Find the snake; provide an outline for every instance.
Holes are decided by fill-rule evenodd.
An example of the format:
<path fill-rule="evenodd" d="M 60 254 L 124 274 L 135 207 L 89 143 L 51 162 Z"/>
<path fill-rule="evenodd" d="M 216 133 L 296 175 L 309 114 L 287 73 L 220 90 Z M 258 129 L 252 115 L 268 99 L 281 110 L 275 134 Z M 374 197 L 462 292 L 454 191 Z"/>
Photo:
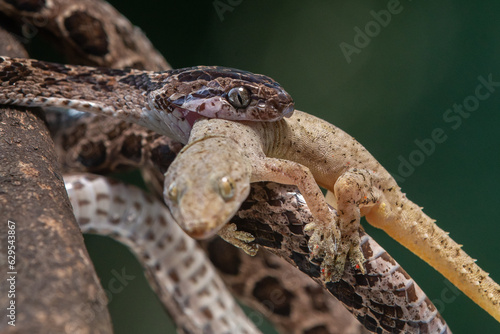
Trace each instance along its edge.
<path fill-rule="evenodd" d="M 65 183 L 75 214 L 83 233 L 106 235 L 128 246 L 149 273 L 155 277 L 153 287 L 168 310 L 174 317 L 180 332 L 191 333 L 257 333 L 253 323 L 244 317 L 205 253 L 200 246 L 180 229 L 162 202 L 138 188 L 113 179 L 91 174 L 74 174 L 65 176 Z M 252 279 L 255 284 L 246 284 L 246 288 L 254 290 L 243 294 L 245 301 L 272 319 L 274 324 L 285 333 L 305 333 L 313 329 L 324 328 L 330 333 L 341 333 L 345 331 L 361 333 L 361 325 L 348 315 L 346 311 L 307 276 L 294 274 L 290 277 L 292 267 L 278 257 L 268 253 L 260 256 L 260 261 L 269 263 L 256 266 L 254 261 L 244 268 L 245 274 L 234 275 L 234 270 L 242 266 L 231 267 L 220 256 L 221 252 L 233 259 L 239 257 L 238 250 L 215 240 L 204 245 L 215 260 L 226 277 L 231 277 L 233 292 L 242 286 L 241 278 Z M 304 317 L 304 312 L 292 304 L 308 305 L 309 318 Z M 291 300 L 301 298 L 302 304 Z M 249 258 L 241 256 L 236 262 Z M 262 266 L 268 267 L 267 271 L 260 270 Z M 279 282 L 288 282 L 283 288 Z M 314 294 L 308 297 L 306 290 Z"/>
<path fill-rule="evenodd" d="M 420 288 L 389 254 L 364 233 L 362 248 L 370 264 L 366 275 L 351 272 L 338 283 L 323 285 L 324 291 L 342 301 L 371 332 L 390 333 L 451 333 L 441 316 Z M 149 182 L 161 193 L 163 189 L 163 172 L 174 159 L 182 147 L 172 140 L 141 129 L 135 125 L 130 127 L 116 126 L 112 140 L 100 131 L 116 124 L 117 120 L 92 117 L 73 119 L 64 130 L 56 134 L 55 141 L 63 160 L 71 171 L 115 172 L 123 171 L 124 165 L 134 168 L 147 165 L 157 167 L 150 170 L 157 171 L 150 176 L 157 182 Z M 264 248 L 291 262 L 301 270 L 318 281 L 319 264 L 310 261 L 306 237 L 302 228 L 312 217 L 296 188 L 289 186 L 255 183 L 249 197 L 232 221 L 239 230 L 248 232 L 256 236 L 255 243 L 261 247 L 257 258 Z M 238 297 L 253 306 L 267 304 L 256 299 L 253 292 L 258 282 L 276 282 L 287 287 L 290 295 L 299 294 L 293 288 L 296 274 L 286 267 L 255 267 L 256 258 L 241 254 L 234 248 L 232 252 L 238 260 L 227 261 L 231 249 L 229 245 L 223 248 L 223 242 L 218 242 L 216 246 L 205 245 L 213 262 Z M 290 297 L 288 308 L 291 314 L 303 311 L 304 305 Z M 297 332 L 307 326 L 309 317 L 294 316 Z M 99 147 L 104 138 L 108 138 L 104 151 L 92 150 L 88 153 L 90 147 Z M 126 144 L 142 142 L 136 150 L 125 150 Z M 399 314 L 398 319 L 391 319 L 387 314 Z M 99 164 L 84 165 L 91 159 Z M 281 320 L 285 315 L 270 313 Z M 278 270 L 284 274 L 279 277 L 275 276 Z M 323 328 L 333 328 L 322 323 Z M 378 287 L 370 286 L 379 281 Z M 337 333 L 329 329 L 325 333 Z M 288 326 L 284 333 L 291 332 Z M 270 271 L 275 274 L 269 278 Z M 95 159 L 88 158 L 93 154 Z M 250 274 L 256 277 L 249 279 Z M 322 299 L 330 300 L 323 295 Z M 270 262 L 260 261 L 265 264 Z"/>
<path fill-rule="evenodd" d="M 157 144 L 156 151 L 150 151 L 148 156 L 142 154 L 143 151 L 148 151 L 141 148 L 141 147 L 125 145 L 121 146 L 120 153 L 129 153 L 129 158 L 128 162 L 132 162 L 132 166 L 140 165 L 144 161 L 152 165 L 162 165 L 162 169 L 169 158 L 173 155 L 175 155 L 175 150 L 168 152 L 166 159 L 164 154 L 160 154 L 165 147 L 159 144 L 169 140 L 157 134 L 153 134 L 146 132 L 143 130 L 140 132 L 145 133 L 144 137 L 137 135 L 132 137 L 132 142 L 126 140 L 131 138 L 120 138 L 120 133 L 129 131 L 134 127 L 122 122 L 115 120 L 117 121 L 111 121 L 108 124 L 115 122 L 115 124 L 120 125 L 116 128 L 111 129 L 113 130 L 108 129 L 105 135 L 108 135 L 108 141 L 113 139 L 119 138 L 122 140 L 122 144 L 130 143 L 134 144 L 139 143 L 145 138 Z M 29 8 L 33 10 L 26 11 L 26 6 L 30 6 L 30 4 L 24 4 L 24 8 L 20 9 L 9 3 L 4 2 L 0 2 L 0 8 L 4 13 L 8 13 L 15 17 L 33 17 L 37 15 L 47 15 L 47 12 L 50 13 L 50 9 L 57 14 L 52 16 L 59 16 L 54 21 L 59 23 L 61 22 L 67 22 L 70 17 L 74 20 L 76 17 L 80 19 L 84 18 L 95 23 L 98 23 L 97 28 L 104 28 L 109 22 L 103 23 L 106 20 L 90 19 L 93 17 L 82 13 L 96 13 L 96 9 L 92 8 L 87 12 L 81 9 L 90 4 L 95 5 L 101 3 L 94 1 L 83 1 L 77 4 L 73 4 L 72 1 L 52 1 L 47 3 L 53 6 L 52 8 L 42 6 L 39 8 Z M 78 155 L 80 159 L 77 162 L 91 168 L 98 169 L 107 156 L 111 156 L 107 151 L 110 145 L 104 144 L 102 149 L 94 150 L 92 146 L 87 146 L 86 149 L 81 150 Z M 367 304 L 356 304 L 359 311 L 358 315 L 358 319 L 363 318 L 365 326 L 371 330 L 369 331 L 380 332 L 386 332 L 390 326 L 386 325 L 383 320 L 387 320 L 379 318 L 382 314 L 380 312 L 378 317 L 373 315 L 373 311 L 365 306 L 359 306 Z M 76 30 L 75 26 L 70 24 L 65 24 L 62 29 L 62 25 L 58 24 L 55 25 L 49 24 L 46 29 L 56 29 L 53 31 L 60 31 L 69 32 L 69 34 L 64 34 L 67 40 L 72 41 L 78 38 L 74 37 L 79 35 L 78 39 L 83 37 L 70 29 Z M 86 52 L 90 55 L 86 58 L 94 61 L 101 58 L 105 59 L 109 54 L 103 52 L 102 57 L 98 57 L 95 52 L 91 52 L 94 48 L 87 46 L 94 42 L 90 42 L 86 45 L 84 42 L 83 46 L 86 46 Z M 403 332 L 404 330 L 400 326 L 406 322 L 403 320 L 397 322 L 399 326 L 393 327 L 391 331 L 394 332 Z M 443 323 L 442 318 L 434 311 L 429 313 L 433 315 L 432 319 L 437 319 L 438 322 Z M 72 43 L 72 47 L 76 49 L 81 56 L 82 51 L 77 49 L 82 46 L 82 44 L 81 44 Z M 344 282 L 345 287 L 355 288 L 354 282 Z M 66 136 L 66 140 L 69 141 L 73 140 L 73 144 L 75 145 L 80 144 L 69 136 Z M 84 159 L 90 157 L 94 154 L 98 152 L 98 159 Z M 115 162 L 114 164 L 118 169 L 118 167 L 122 168 L 126 163 L 122 161 L 121 165 Z M 154 184 L 155 177 L 158 173 L 153 172 L 153 176 L 149 180 Z M 144 59 L 136 55 L 135 62 L 137 64 L 141 62 L 136 59 Z M 385 257 L 381 257 L 385 262 L 390 263 L 392 262 Z M 281 245 L 277 248 L 284 250 L 288 249 L 279 243 Z M 349 295 L 344 293 L 345 301 L 349 300 Z M 342 298 L 342 289 L 338 289 L 339 293 L 338 296 Z M 130 54 L 130 48 L 125 48 L 129 56 Z M 150 157 L 156 157 L 157 160 L 151 161 Z M 93 68 L 94 71 L 102 71 L 99 69 Z M 84 141 L 91 138 L 81 138 Z M 88 143 L 92 143 L 92 139 L 86 142 Z M 366 291 L 361 293 L 361 295 L 366 294 Z M 115 32 L 121 30 L 115 28 Z M 105 73 L 110 73 L 105 70 L 102 70 Z M 67 147 L 71 147 L 67 141 Z M 135 58 L 130 55 L 131 60 Z M 262 231 L 266 228 L 260 227 Z M 135 34 L 134 36 L 141 36 L 139 33 L 139 35 Z M 255 223 L 254 225 L 249 225 L 255 228 Z M 105 63 L 100 65 L 109 65 Z M 268 239 L 268 245 L 271 244 Z M 378 307 L 374 306 L 372 307 L 375 309 Z M 443 329 L 446 326 L 441 325 Z M 425 321 L 430 322 L 427 318 Z M 60 7 L 54 6 L 56 5 L 60 5 Z M 273 245 L 277 245 L 275 241 Z M 368 316 L 368 314 L 372 314 L 372 316 Z M 107 13 L 107 10 L 102 12 Z M 138 157 L 137 152 L 140 152 Z M 110 8 L 106 7 L 108 11 Z M 99 148 L 100 144 L 96 147 Z M 65 13 L 64 10 L 68 10 Z M 97 121 L 99 118 L 95 118 Z M 433 305 L 430 302 L 429 305 Z M 362 315 L 362 314 L 364 314 L 364 319 Z M 286 108 L 282 110 L 287 110 Z"/>
<path fill-rule="evenodd" d="M 291 114 L 294 106 L 292 98 L 278 83 L 266 76 L 230 68 L 214 66 L 200 66 L 157 72 L 129 69 L 123 70 L 59 64 L 30 59 L 0 57 L 0 103 L 28 107 L 63 108 L 95 113 L 118 118 L 135 123 L 158 133 L 175 139 L 183 143 L 187 142 L 193 123 L 201 117 L 218 118 L 240 121 L 274 121 Z"/>
<path fill-rule="evenodd" d="M 177 315 L 174 319 L 182 333 L 259 333 L 254 324 L 248 320 L 227 290 L 224 288 L 224 284 L 202 250 L 193 239 L 187 237 L 172 219 L 167 209 L 160 201 L 132 186 L 91 174 L 89 175 L 71 175 L 65 177 L 65 182 L 75 215 L 83 233 L 91 233 L 111 236 L 129 247 L 151 273 L 158 278 L 154 281 L 162 284 L 154 285 L 155 289 L 170 313 Z"/>
<path fill-rule="evenodd" d="M 154 286 L 162 299 L 173 298 L 177 305 L 188 305 L 188 314 L 205 332 L 222 333 L 234 331 L 236 327 L 238 332 L 252 332 L 252 325 L 241 321 L 238 312 L 230 319 L 227 314 L 233 314 L 234 302 L 227 294 L 214 274 L 214 270 L 194 241 L 183 234 L 164 205 L 158 200 L 134 187 L 102 177 L 91 175 L 74 175 L 65 177 L 66 186 L 78 221 L 84 232 L 111 236 L 127 245 L 156 278 Z M 357 273 L 349 269 L 339 283 L 328 283 L 327 289 L 341 300 L 366 328 L 382 333 L 451 333 L 443 319 L 423 292 L 405 271 L 366 233 L 362 232 L 362 248 L 366 258 L 368 274 Z M 285 333 L 309 333 L 314 330 L 323 330 L 328 333 L 342 332 L 350 327 L 360 331 L 359 327 L 341 320 L 345 327 L 339 329 L 333 319 L 342 315 L 333 305 L 316 307 L 314 301 L 324 300 L 328 303 L 323 291 L 316 291 L 312 300 L 302 296 L 302 306 L 308 302 L 310 311 L 315 310 L 312 318 L 299 317 L 301 323 L 286 322 L 279 316 L 303 313 L 293 300 L 299 291 L 318 289 L 301 276 L 290 273 L 290 269 L 276 259 L 267 256 L 268 268 L 265 277 L 243 268 L 243 275 L 235 273 L 240 266 L 229 248 L 213 241 L 205 245 L 214 262 L 231 282 L 235 290 L 242 289 L 242 278 L 246 281 L 249 277 L 256 276 L 252 291 L 245 295 L 254 297 L 249 303 L 259 309 L 264 307 Z M 318 280 L 319 266 L 307 260 L 308 254 L 300 241 L 284 231 L 283 226 L 296 230 L 302 221 L 306 221 L 312 216 L 296 187 L 290 186 L 280 188 L 271 183 L 259 183 L 253 190 L 248 200 L 249 206 L 239 212 L 233 221 L 241 228 L 257 234 L 260 244 L 276 252 L 292 252 L 294 256 L 286 256 L 292 262 L 306 264 L 308 273 L 315 272 Z M 264 192 L 277 204 L 272 215 L 262 213 L 269 204 Z M 281 291 L 281 301 L 272 303 L 273 289 Z M 295 226 L 284 223 L 284 219 L 289 221 L 295 216 Z M 232 259 L 234 266 L 227 266 L 228 258 Z M 262 225 L 271 226 L 272 230 L 263 229 Z M 122 194 L 131 194 L 126 199 Z"/>

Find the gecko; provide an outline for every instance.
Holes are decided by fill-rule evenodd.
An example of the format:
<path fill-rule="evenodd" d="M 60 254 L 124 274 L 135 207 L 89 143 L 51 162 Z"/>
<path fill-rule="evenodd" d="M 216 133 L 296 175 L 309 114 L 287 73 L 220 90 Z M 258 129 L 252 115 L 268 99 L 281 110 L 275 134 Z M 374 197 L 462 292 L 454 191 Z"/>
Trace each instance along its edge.
<path fill-rule="evenodd" d="M 196 120 L 205 123 L 204 117 L 222 117 L 240 121 L 223 121 L 227 129 L 238 124 L 243 128 L 234 130 L 232 136 L 244 143 L 242 153 L 226 160 L 232 162 L 244 155 L 244 165 L 251 166 L 249 182 L 237 179 L 238 183 L 266 181 L 298 185 L 317 221 L 310 223 L 307 228 L 312 233 L 310 244 L 313 256 L 323 256 L 324 279 L 338 280 L 342 272 L 348 255 L 351 264 L 363 271 L 363 256 L 359 249 L 358 225 L 362 214 L 373 225 L 384 229 L 393 237 L 439 270 L 456 285 L 463 277 L 453 279 L 455 272 L 475 283 L 463 287 L 467 294 L 481 296 L 474 301 L 483 299 L 492 312 L 498 313 L 499 288 L 484 271 L 480 270 L 467 255 L 425 216 L 417 206 L 406 199 L 388 172 L 358 143 L 339 129 L 310 116 L 292 117 L 294 101 L 276 82 L 265 76 L 253 76 L 247 72 L 217 67 L 198 67 L 162 72 L 151 72 L 128 69 L 122 70 L 56 64 L 30 59 L 0 57 L 0 103 L 24 106 L 73 108 L 119 118 L 136 123 L 185 143 Z M 226 219 L 210 223 L 194 223 L 200 227 L 187 229 L 194 237 L 207 237 L 225 225 Z M 217 186 L 220 193 L 227 199 L 233 198 L 234 183 L 232 178 L 223 178 Z M 337 219 L 331 212 L 316 182 L 334 193 L 333 204 L 340 214 Z M 168 199 L 184 194 L 175 187 L 169 187 Z M 249 237 L 234 233 L 242 239 L 231 238 L 243 246 Z M 211 136 L 222 136 L 223 128 L 216 127 Z M 447 261 L 439 261 L 432 258 L 438 252 L 441 258 L 448 257 Z M 411 240 L 419 233 L 418 242 Z M 230 229 L 225 227 L 226 234 L 231 235 Z M 281 121 L 284 116 L 292 118 Z M 455 251 L 458 255 L 451 259 Z"/>
<path fill-rule="evenodd" d="M 312 256 L 322 258 L 322 278 L 326 281 L 338 281 L 347 264 L 364 273 L 364 258 L 360 248 L 360 239 L 358 231 L 362 215 L 372 225 L 383 230 L 393 238 L 432 266 L 493 317 L 500 322 L 500 286 L 467 255 L 458 244 L 415 204 L 407 198 L 388 171 L 357 141 L 339 128 L 307 113 L 295 110 L 292 117 L 275 122 L 235 122 L 219 119 L 201 119 L 195 122 L 188 144 L 182 150 L 165 175 L 164 198 L 175 219 L 188 234 L 199 239 L 207 238 L 217 233 L 231 243 L 241 248 L 251 255 L 257 252 L 256 248 L 247 244 L 254 239 L 250 233 L 235 230 L 235 226 L 227 223 L 248 195 L 249 183 L 263 181 L 297 185 L 313 215 L 314 219 L 304 229 L 310 234 L 309 247 Z M 329 201 L 339 214 L 333 215 L 319 186 L 326 188 L 330 192 Z"/>

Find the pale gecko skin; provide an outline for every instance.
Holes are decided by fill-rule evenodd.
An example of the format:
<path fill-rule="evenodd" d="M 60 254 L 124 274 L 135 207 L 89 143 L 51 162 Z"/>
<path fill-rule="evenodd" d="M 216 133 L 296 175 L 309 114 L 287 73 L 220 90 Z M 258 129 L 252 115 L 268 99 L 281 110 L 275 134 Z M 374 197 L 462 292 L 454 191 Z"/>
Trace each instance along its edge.
<path fill-rule="evenodd" d="M 347 255 L 351 264 L 363 271 L 363 256 L 360 251 L 358 230 L 361 216 L 365 216 L 369 223 L 381 229 L 432 266 L 496 319 L 500 322 L 500 286 L 491 279 L 459 245 L 414 203 L 407 199 L 394 179 L 363 146 L 342 130 L 318 118 L 303 112 L 297 111 L 290 118 L 268 123 L 236 122 L 219 119 L 200 119 L 194 124 L 188 144 L 178 156 L 165 175 L 165 199 L 175 219 L 186 232 L 195 238 L 206 238 L 218 232 L 227 239 L 251 254 L 256 252 L 256 248 L 249 248 L 245 243 L 253 239 L 248 233 L 234 231 L 234 225 L 225 225 L 247 197 L 250 182 L 267 181 L 297 185 L 317 221 L 309 223 L 305 229 L 313 232 L 308 244 L 313 256 L 320 256 L 324 258 L 322 265 L 324 279 L 336 281 L 342 276 Z M 339 214 L 338 219 L 332 214 L 318 184 L 332 192 L 328 198 Z"/>

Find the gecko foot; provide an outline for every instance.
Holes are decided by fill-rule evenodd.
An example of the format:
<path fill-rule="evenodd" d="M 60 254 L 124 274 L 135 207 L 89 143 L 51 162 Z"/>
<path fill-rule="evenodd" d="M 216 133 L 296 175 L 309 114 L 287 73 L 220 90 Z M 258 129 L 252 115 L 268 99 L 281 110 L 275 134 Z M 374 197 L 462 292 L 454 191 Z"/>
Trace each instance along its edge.
<path fill-rule="evenodd" d="M 233 223 L 229 223 L 224 226 L 218 233 L 221 238 L 232 245 L 241 249 L 249 255 L 254 256 L 257 254 L 258 249 L 258 245 L 254 244 L 249 244 L 256 239 L 251 233 L 241 231 L 237 231 L 237 226 Z"/>
<path fill-rule="evenodd" d="M 351 267 L 354 268 L 364 274 L 366 271 L 364 265 L 365 259 L 360 247 L 360 239 L 358 231 L 345 231 L 347 232 L 342 234 L 341 240 L 334 260 L 330 262 L 329 259 L 325 259 L 321 265 L 322 275 L 326 282 L 332 281 L 335 282 L 339 281 L 344 274 L 346 261 L 348 260 Z"/>
<path fill-rule="evenodd" d="M 305 231 L 313 231 L 308 244 L 312 257 L 322 257 L 321 270 L 321 277 L 327 282 L 333 281 L 334 282 L 339 281 L 343 275 L 347 258 L 348 258 L 351 266 L 365 273 L 364 265 L 365 259 L 360 248 L 360 240 L 358 232 L 345 231 L 346 233 L 341 232 L 337 224 L 310 223 L 305 227 Z"/>
<path fill-rule="evenodd" d="M 329 223 L 321 222 L 313 222 L 306 225 L 304 231 L 312 233 L 309 239 L 308 246 L 311 253 L 311 257 L 322 257 L 323 261 L 321 265 L 322 276 L 332 270 L 328 270 L 335 261 L 338 251 L 338 243 L 341 239 L 341 234 L 337 222 L 339 217 L 332 213 L 333 218 Z"/>

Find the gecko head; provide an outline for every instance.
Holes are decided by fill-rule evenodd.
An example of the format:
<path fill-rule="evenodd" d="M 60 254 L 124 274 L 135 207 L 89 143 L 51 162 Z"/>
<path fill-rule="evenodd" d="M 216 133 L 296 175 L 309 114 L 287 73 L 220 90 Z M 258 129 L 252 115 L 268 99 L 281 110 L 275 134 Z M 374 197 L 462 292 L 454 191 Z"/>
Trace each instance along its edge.
<path fill-rule="evenodd" d="M 176 123 L 184 132 L 189 131 L 196 120 L 201 117 L 243 121 L 276 121 L 284 117 L 289 117 L 293 113 L 294 107 L 293 99 L 277 82 L 266 76 L 230 68 L 211 66 L 199 66 L 169 71 L 170 75 L 163 80 L 161 87 L 149 93 L 149 103 L 155 109 L 164 114 L 168 121 Z"/>
<path fill-rule="evenodd" d="M 165 186 L 164 199 L 175 220 L 186 233 L 195 239 L 204 239 L 215 235 L 234 215 L 248 195 L 250 187 L 250 166 L 238 153 L 239 149 L 235 142 L 230 139 L 210 137 L 193 143 L 185 147 L 176 158 L 165 175 Z"/>

